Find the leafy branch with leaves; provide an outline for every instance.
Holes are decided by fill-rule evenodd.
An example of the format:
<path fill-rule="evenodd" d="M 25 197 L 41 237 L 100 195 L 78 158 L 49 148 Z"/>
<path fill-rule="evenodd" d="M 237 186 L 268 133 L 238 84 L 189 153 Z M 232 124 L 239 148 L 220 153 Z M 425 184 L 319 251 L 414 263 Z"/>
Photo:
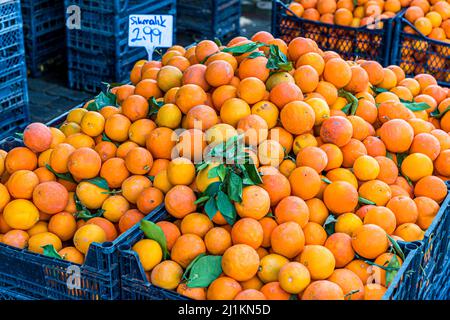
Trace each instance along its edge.
<path fill-rule="evenodd" d="M 208 176 L 209 179 L 217 178 L 220 180 L 210 184 L 203 193 L 201 193 L 195 203 L 203 205 L 206 213 L 211 220 L 219 211 L 227 222 L 232 225 L 236 222 L 237 214 L 233 202 L 241 203 L 243 188 L 247 186 L 261 184 L 262 180 L 260 174 L 248 153 L 245 152 L 244 135 L 238 135 L 229 139 L 225 142 L 218 144 L 211 149 L 204 162 L 196 166 L 198 171 L 207 170 L 208 165 L 215 163 L 220 164 L 209 169 Z"/>

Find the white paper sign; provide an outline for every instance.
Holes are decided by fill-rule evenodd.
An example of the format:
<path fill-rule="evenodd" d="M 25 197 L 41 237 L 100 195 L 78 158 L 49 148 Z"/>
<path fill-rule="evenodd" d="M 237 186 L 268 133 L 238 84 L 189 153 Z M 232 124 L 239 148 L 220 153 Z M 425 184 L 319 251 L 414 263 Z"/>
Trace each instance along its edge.
<path fill-rule="evenodd" d="M 149 60 L 151 60 L 153 52 L 156 47 L 172 47 L 173 29 L 173 15 L 162 15 L 154 14 L 152 15 L 129 15 L 129 30 L 128 45 L 134 47 L 138 46 L 146 48 L 149 55 Z"/>

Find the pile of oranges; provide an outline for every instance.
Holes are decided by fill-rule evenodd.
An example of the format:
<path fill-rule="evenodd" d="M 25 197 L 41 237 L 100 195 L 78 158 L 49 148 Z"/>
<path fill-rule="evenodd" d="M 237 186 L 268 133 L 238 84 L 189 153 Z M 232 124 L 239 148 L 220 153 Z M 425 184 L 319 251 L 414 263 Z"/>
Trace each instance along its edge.
<path fill-rule="evenodd" d="M 24 146 L 0 154 L 0 241 L 6 244 L 80 263 L 92 242 L 111 241 L 163 203 L 172 220 L 142 223 L 153 230 L 133 246 L 152 284 L 197 299 L 380 299 L 405 258 L 396 241 L 421 240 L 447 194 L 445 182 L 450 176 L 450 91 L 439 86 L 431 75 L 421 74 L 409 79 L 398 66 L 383 67 L 375 61 L 345 61 L 335 52 L 322 50 L 310 39 L 296 38 L 288 44 L 266 32 L 259 32 L 250 39 L 237 36 L 225 46 L 206 39 L 188 48 L 173 46 L 157 61 L 138 61 L 130 73 L 131 83 L 112 88 L 71 112 L 61 128 L 51 128 L 39 123 L 29 125 L 23 135 Z M 244 141 L 245 165 L 215 162 L 206 157 L 239 136 Z M 230 183 L 235 187 L 212 190 L 215 185 Z"/>
<path fill-rule="evenodd" d="M 366 26 L 371 29 L 381 29 L 383 26 L 382 20 L 393 18 L 403 8 L 409 5 L 411 0 L 359 0 L 355 1 L 351 0 L 295 0 L 287 7 L 291 10 L 286 13 L 290 15 L 293 13 L 299 17 L 310 20 L 319 21 L 324 23 L 355 27 Z M 427 0 L 412 0 L 414 2 Z"/>
<path fill-rule="evenodd" d="M 441 0 L 435 1 L 437 0 L 414 0 L 406 10 L 404 16 L 409 22 L 413 24 L 420 33 L 432 39 L 450 43 L 450 5 L 448 1 Z M 406 26 L 403 31 L 410 33 L 416 33 L 414 29 L 408 26 Z"/>

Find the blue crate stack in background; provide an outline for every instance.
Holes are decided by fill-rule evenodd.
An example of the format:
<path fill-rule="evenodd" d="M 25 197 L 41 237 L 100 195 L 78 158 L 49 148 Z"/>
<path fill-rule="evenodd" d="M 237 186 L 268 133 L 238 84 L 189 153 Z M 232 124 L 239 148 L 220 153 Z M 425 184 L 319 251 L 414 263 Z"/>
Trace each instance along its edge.
<path fill-rule="evenodd" d="M 179 33 L 192 34 L 195 40 L 206 39 L 212 39 L 217 38 L 223 41 L 227 41 L 240 34 L 241 0 L 185 0 L 177 2 L 177 16 L 178 20 L 177 27 Z"/>
<path fill-rule="evenodd" d="M 65 6 L 77 5 L 80 9 L 81 15 L 80 29 L 66 29 L 67 42 L 68 76 L 69 88 L 91 92 L 98 92 L 104 87 L 101 82 L 114 83 L 123 83 L 129 81 L 129 74 L 135 62 L 141 59 L 147 59 L 147 51 L 141 47 L 128 47 L 128 20 L 130 14 L 167 14 L 174 15 L 174 30 L 176 23 L 176 0 L 131 0 L 127 1 L 115 0 L 65 0 Z M 175 43 L 175 36 L 173 42 Z"/>
<path fill-rule="evenodd" d="M 22 26 L 22 19 L 19 0 L 8 0 L 0 2 L 0 129 L 0 138 L 3 138 L 23 129 L 27 123 L 29 118 L 28 105 L 28 98 L 25 59 L 25 55 Z"/>
<path fill-rule="evenodd" d="M 23 24 L 26 54 L 27 63 L 27 67 L 32 77 L 38 77 L 51 65 L 55 63 L 64 61 L 65 57 L 65 23 L 64 2 L 61 0 L 21 0 L 22 8 Z"/>

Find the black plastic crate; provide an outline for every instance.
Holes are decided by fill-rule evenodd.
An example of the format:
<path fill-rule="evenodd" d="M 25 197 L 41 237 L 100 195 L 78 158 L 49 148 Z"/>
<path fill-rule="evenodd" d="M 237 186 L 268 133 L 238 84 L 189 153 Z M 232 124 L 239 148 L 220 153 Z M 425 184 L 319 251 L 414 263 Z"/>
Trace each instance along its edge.
<path fill-rule="evenodd" d="M 390 52 L 394 18 L 383 20 L 383 29 L 369 29 L 365 26 L 356 28 L 354 27 L 342 26 L 304 19 L 297 16 L 288 8 L 287 4 L 290 0 L 273 0 L 272 19 L 272 32 L 274 36 L 282 39 L 287 43 L 297 37 L 302 37 L 314 39 L 323 51 L 330 50 L 335 51 L 347 60 L 353 60 L 356 58 L 376 60 L 384 66 L 390 65 Z"/>
<path fill-rule="evenodd" d="M 80 5 L 82 13 L 81 18 L 81 29 L 73 29 L 67 30 L 67 44 L 68 80 L 70 88 L 92 92 L 98 92 L 102 87 L 102 82 L 128 82 L 131 69 L 136 61 L 147 58 L 147 51 L 142 47 L 128 47 L 128 13 L 151 14 L 169 14 L 174 16 L 174 26 L 175 28 L 176 0 L 146 1 L 144 7 L 140 1 L 137 9 L 133 9 L 136 2 L 130 1 L 127 7 L 121 2 L 115 3 L 121 5 L 122 10 L 117 11 L 101 10 L 97 9 L 97 5 L 103 1 L 79 1 L 65 0 L 66 6 L 73 4 Z"/>
<path fill-rule="evenodd" d="M 404 70 L 407 76 L 413 76 L 422 73 L 428 73 L 433 75 L 440 85 L 450 87 L 450 44 L 445 42 L 432 39 L 424 36 L 407 20 L 400 13 L 395 24 L 395 31 L 393 35 L 392 54 L 391 63 L 398 65 Z M 413 34 L 404 31 L 404 27 L 409 27 L 417 33 Z"/>
<path fill-rule="evenodd" d="M 42 75 L 47 68 L 56 63 L 60 63 L 64 60 L 65 38 L 65 10 L 64 3 L 59 0 L 23 0 L 22 9 L 27 65 L 31 76 L 38 77 Z"/>
<path fill-rule="evenodd" d="M 233 0 L 229 1 L 219 0 L 209 0 L 205 1 L 193 0 L 179 1 L 177 5 L 177 13 L 178 21 L 177 26 L 178 32 L 188 33 L 192 34 L 196 40 L 203 39 L 209 39 L 218 38 L 225 41 L 230 39 L 240 34 L 241 0 Z"/>

